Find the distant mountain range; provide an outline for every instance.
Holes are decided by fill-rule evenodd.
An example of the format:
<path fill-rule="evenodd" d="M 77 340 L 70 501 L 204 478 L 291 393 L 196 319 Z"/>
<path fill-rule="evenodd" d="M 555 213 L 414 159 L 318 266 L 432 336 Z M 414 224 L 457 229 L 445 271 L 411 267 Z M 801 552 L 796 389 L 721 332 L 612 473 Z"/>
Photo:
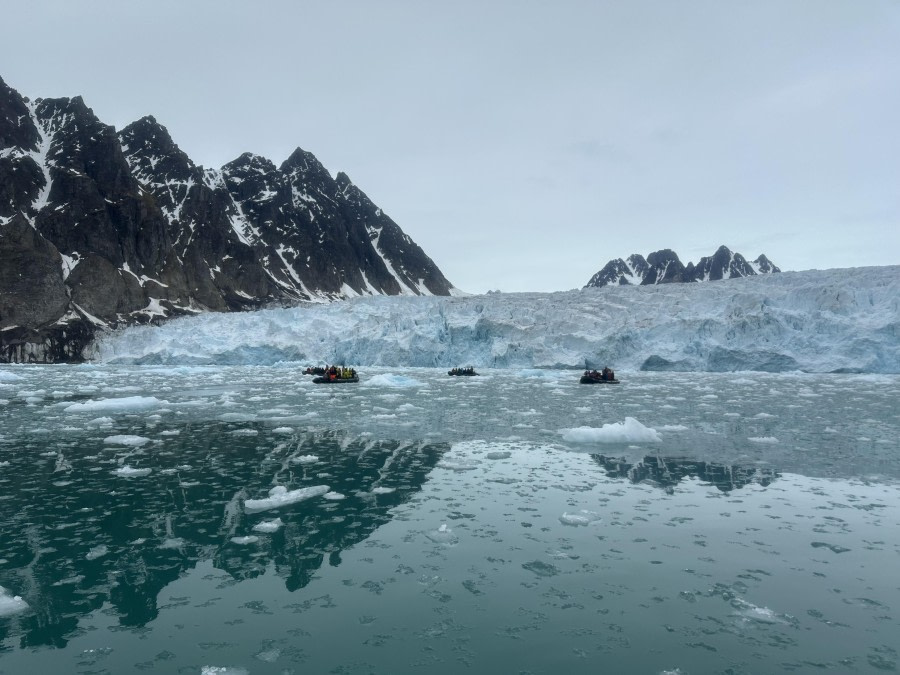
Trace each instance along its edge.
<path fill-rule="evenodd" d="M 218 170 L 196 166 L 151 115 L 118 131 L 100 121 L 80 97 L 28 100 L 0 80 L 0 361 L 76 361 L 97 330 L 206 311 L 233 311 L 367 295 L 449 295 L 456 291 L 430 258 L 342 172 L 333 177 L 312 154 L 298 148 L 279 168 L 265 158 L 247 152 Z"/>
<path fill-rule="evenodd" d="M 649 254 L 646 259 L 638 254 L 634 254 L 625 259 L 618 258 L 610 261 L 588 281 L 585 287 L 601 287 L 609 285 L 647 285 L 667 283 L 711 281 L 764 274 L 777 273 L 781 271 L 765 255 L 761 255 L 753 261 L 748 261 L 739 253 L 735 253 L 723 245 L 712 256 L 702 257 L 696 267 L 692 262 L 685 265 L 680 261 L 676 253 L 670 249 L 665 249 Z"/>

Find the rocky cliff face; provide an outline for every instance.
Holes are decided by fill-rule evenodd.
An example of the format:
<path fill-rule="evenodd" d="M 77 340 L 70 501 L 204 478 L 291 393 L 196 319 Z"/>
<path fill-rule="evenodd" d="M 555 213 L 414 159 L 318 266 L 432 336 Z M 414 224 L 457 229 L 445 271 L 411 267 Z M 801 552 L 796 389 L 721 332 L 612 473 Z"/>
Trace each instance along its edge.
<path fill-rule="evenodd" d="M 760 255 L 756 260 L 749 262 L 739 253 L 733 252 L 725 246 L 720 246 L 712 256 L 701 258 L 696 267 L 692 262 L 685 265 L 680 261 L 676 253 L 670 249 L 665 249 L 649 254 L 646 259 L 642 255 L 634 254 L 625 259 L 611 260 L 589 280 L 585 287 L 600 287 L 608 285 L 646 285 L 666 283 L 693 282 L 700 282 L 781 272 L 779 268 L 772 264 L 765 255 Z"/>
<path fill-rule="evenodd" d="M 244 310 L 272 304 L 324 301 L 369 294 L 449 295 L 453 288 L 430 258 L 343 173 L 333 178 L 312 154 L 298 148 L 279 168 L 267 159 L 247 153 L 216 171 L 195 165 L 152 116 L 143 118 L 119 131 L 102 123 L 80 97 L 29 101 L 0 80 L 0 361 L 75 361 L 97 330 L 153 321 L 187 313 Z"/>

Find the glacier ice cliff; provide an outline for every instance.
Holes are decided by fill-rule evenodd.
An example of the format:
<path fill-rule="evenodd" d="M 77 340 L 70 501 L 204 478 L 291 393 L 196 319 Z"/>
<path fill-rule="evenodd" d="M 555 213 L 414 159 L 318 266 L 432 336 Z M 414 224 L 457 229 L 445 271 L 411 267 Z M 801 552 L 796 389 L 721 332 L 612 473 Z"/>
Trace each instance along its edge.
<path fill-rule="evenodd" d="M 89 350 L 93 361 L 156 364 L 272 364 L 281 361 L 399 367 L 446 367 L 450 366 L 584 368 L 610 366 L 619 370 L 730 371 L 734 370 L 900 373 L 900 266 L 795 272 L 727 280 L 713 284 L 677 284 L 653 286 L 612 286 L 553 293 L 492 294 L 463 297 L 366 297 L 325 305 L 234 314 L 210 314 L 173 320 L 161 326 L 134 327 L 100 337 Z"/>

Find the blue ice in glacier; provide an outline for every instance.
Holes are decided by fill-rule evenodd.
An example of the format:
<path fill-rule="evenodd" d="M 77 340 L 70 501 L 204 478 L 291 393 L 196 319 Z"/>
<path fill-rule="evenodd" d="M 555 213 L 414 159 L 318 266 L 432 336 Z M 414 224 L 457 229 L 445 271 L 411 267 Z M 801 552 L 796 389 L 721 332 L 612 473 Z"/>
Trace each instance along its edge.
<path fill-rule="evenodd" d="M 174 364 L 181 367 L 208 364 L 248 364 L 269 365 L 282 361 L 392 367 L 437 367 L 470 366 L 490 368 L 601 368 L 608 365 L 623 371 L 786 371 L 900 373 L 900 266 L 781 273 L 698 284 L 608 287 L 555 293 L 494 294 L 462 297 L 368 297 L 322 305 L 227 314 L 213 313 L 173 320 L 160 327 L 140 326 L 102 336 L 88 351 L 93 360 L 110 363 Z"/>

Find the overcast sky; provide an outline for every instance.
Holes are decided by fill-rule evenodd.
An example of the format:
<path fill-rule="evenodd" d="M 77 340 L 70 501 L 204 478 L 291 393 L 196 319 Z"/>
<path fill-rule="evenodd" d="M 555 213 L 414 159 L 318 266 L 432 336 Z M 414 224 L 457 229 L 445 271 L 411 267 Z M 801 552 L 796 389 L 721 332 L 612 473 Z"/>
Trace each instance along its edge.
<path fill-rule="evenodd" d="M 248 150 L 280 163 L 298 146 L 314 153 L 331 172 L 343 171 L 428 253 L 454 285 L 468 292 L 565 290 L 580 287 L 610 259 L 672 247 L 685 263 L 711 253 L 722 243 L 752 259 L 763 252 L 784 270 L 900 264 L 900 0 L 683 0 L 552 0 L 354 1 L 104 0 L 1 0 L 0 78 L 30 98 L 81 95 L 101 120 L 118 128 L 152 113 L 196 164 L 217 168 Z"/>

